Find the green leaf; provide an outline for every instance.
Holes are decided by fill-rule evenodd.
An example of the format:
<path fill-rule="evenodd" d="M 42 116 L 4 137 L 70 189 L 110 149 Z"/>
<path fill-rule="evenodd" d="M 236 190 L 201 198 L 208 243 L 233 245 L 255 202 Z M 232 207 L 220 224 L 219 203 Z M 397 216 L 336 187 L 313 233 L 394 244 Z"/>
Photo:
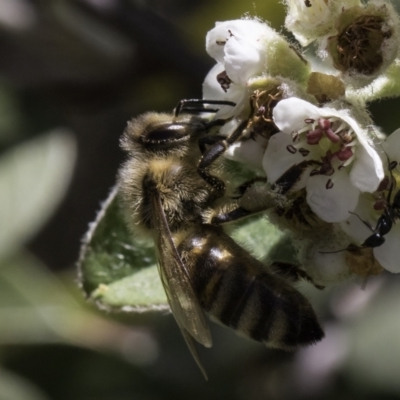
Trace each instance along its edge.
<path fill-rule="evenodd" d="M 82 247 L 79 268 L 80 282 L 87 296 L 96 300 L 100 306 L 108 308 L 134 309 L 138 311 L 156 309 L 168 309 L 167 300 L 158 274 L 154 249 L 142 242 L 134 240 L 126 225 L 122 212 L 119 205 L 117 187 L 115 187 L 106 201 L 86 236 Z"/>
<path fill-rule="evenodd" d="M 108 309 L 116 309 L 130 311 L 139 311 L 164 310 L 168 309 L 167 300 L 158 274 L 154 248 L 134 240 L 125 223 L 122 211 L 119 206 L 117 186 L 115 187 L 104 204 L 95 221 L 92 225 L 84 240 L 79 265 L 80 282 L 87 296 L 96 301 L 100 307 Z M 255 255 L 258 259 L 278 259 L 284 261 L 293 261 L 293 249 L 289 246 L 283 233 L 269 223 L 267 219 L 261 216 L 257 216 L 242 224 L 234 230 L 232 237 Z"/>
<path fill-rule="evenodd" d="M 49 398 L 30 382 L 23 378 L 2 368 L 0 370 L 0 398 L 10 400 L 48 400 Z"/>
<path fill-rule="evenodd" d="M 0 216 L 0 258 L 12 253 L 19 246 L 34 234 L 51 214 L 62 198 L 69 183 L 74 164 L 76 152 L 75 142 L 72 135 L 64 130 L 58 130 L 20 145 L 3 154 L 0 160 Z"/>

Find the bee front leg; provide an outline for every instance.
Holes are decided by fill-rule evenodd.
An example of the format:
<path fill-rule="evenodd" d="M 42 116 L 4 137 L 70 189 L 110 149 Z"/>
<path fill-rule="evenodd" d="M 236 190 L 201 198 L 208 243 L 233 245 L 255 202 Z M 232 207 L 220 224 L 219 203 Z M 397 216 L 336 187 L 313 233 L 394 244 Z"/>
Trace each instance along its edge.
<path fill-rule="evenodd" d="M 225 152 L 227 148 L 237 141 L 243 139 L 243 133 L 248 124 L 248 120 L 244 120 L 239 125 L 231 134 L 224 138 L 220 136 L 215 136 L 220 140 L 216 140 L 211 146 L 206 149 L 204 149 L 205 146 L 203 141 L 203 148 L 204 151 L 197 168 L 199 174 L 203 179 L 217 190 L 222 196 L 225 191 L 225 185 L 223 181 L 215 176 L 208 172 L 208 168 Z M 199 142 L 200 149 L 202 149 L 202 144 Z"/>
<path fill-rule="evenodd" d="M 226 138 L 224 136 L 220 135 L 217 135 L 213 136 L 206 136 L 199 139 L 198 144 L 202 155 L 204 155 L 204 154 L 209 146 L 213 146 L 217 143 L 222 141 Z"/>

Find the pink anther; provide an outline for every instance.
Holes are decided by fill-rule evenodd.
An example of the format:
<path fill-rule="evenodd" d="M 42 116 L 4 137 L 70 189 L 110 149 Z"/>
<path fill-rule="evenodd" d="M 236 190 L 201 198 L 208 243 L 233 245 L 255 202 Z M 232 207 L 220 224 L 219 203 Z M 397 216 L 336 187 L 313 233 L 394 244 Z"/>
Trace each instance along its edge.
<path fill-rule="evenodd" d="M 329 129 L 326 129 L 325 132 L 327 136 L 333 143 L 337 143 L 341 140 L 339 136 L 335 133 L 333 131 L 330 127 Z"/>
<path fill-rule="evenodd" d="M 318 119 L 318 124 L 321 129 L 325 130 L 330 129 L 331 125 L 331 122 L 327 119 L 323 118 L 319 118 L 321 119 Z"/>
<path fill-rule="evenodd" d="M 352 157 L 353 155 L 353 151 L 351 147 L 344 147 L 335 153 L 335 154 L 341 162 L 342 161 L 346 161 Z"/>
<path fill-rule="evenodd" d="M 309 131 L 306 135 L 306 139 L 308 144 L 318 144 L 323 135 L 323 131 L 321 129 L 317 129 L 315 130 Z"/>

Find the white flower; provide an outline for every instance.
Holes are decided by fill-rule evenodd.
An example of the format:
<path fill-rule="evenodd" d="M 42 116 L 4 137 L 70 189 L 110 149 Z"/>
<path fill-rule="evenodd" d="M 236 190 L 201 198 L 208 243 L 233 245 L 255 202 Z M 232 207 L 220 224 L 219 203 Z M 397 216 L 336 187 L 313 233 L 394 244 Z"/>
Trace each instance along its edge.
<path fill-rule="evenodd" d="M 395 168 L 400 174 L 400 128 L 396 130 L 389 136 L 386 139 L 382 144 L 382 147 L 386 155 L 388 160 L 391 162 L 396 162 L 398 163 Z"/>
<path fill-rule="evenodd" d="M 340 224 L 345 233 L 351 237 L 362 246 L 367 239 L 375 240 L 379 237 L 372 239 L 375 233 L 379 233 L 379 218 L 385 213 L 381 209 L 379 214 L 374 208 L 375 201 L 370 197 L 360 196 L 360 201 L 353 214 L 345 221 Z M 372 248 L 374 256 L 381 266 L 392 273 L 400 273 L 400 224 L 394 223 L 389 232 L 383 236 L 383 243 Z M 389 223 L 393 222 L 389 217 Z"/>
<path fill-rule="evenodd" d="M 257 135 L 254 140 L 251 138 L 247 140 L 237 142 L 232 145 L 228 147 L 224 154 L 226 158 L 243 163 L 248 167 L 256 169 L 262 170 L 262 162 L 264 155 L 265 150 L 268 144 L 268 140 L 260 135 Z M 234 119 L 226 124 L 221 130 L 220 133 L 222 135 L 231 133 L 240 123 L 240 120 Z M 223 128 L 227 128 L 226 130 Z"/>
<path fill-rule="evenodd" d="M 206 50 L 216 61 L 222 65 L 229 80 L 237 84 L 246 85 L 247 81 L 252 77 L 260 74 L 265 70 L 266 58 L 266 42 L 274 37 L 279 38 L 278 34 L 266 24 L 254 19 L 244 19 L 222 22 L 217 22 L 215 28 L 208 32 L 206 39 Z M 228 90 L 228 84 L 226 84 L 226 90 Z"/>
<path fill-rule="evenodd" d="M 255 90 L 267 90 L 269 87 L 260 87 L 260 82 L 264 80 L 267 86 L 274 80 L 282 82 L 288 80 L 303 88 L 308 80 L 310 69 L 308 62 L 282 37 L 265 23 L 255 19 L 244 19 L 222 22 L 217 22 L 215 28 L 208 32 L 206 39 L 206 51 L 218 62 L 208 74 L 203 84 L 203 100 L 227 100 L 236 103 L 236 108 L 220 106 L 212 108 L 220 108 L 216 118 L 227 118 L 233 116 L 243 118 L 240 114 L 243 109 L 248 108 L 251 92 Z"/>
<path fill-rule="evenodd" d="M 306 1 L 298 0 L 286 0 L 287 8 L 287 15 L 285 21 L 285 26 L 292 31 L 296 38 L 301 43 L 302 47 L 307 45 L 319 36 L 332 30 L 335 19 L 327 1 L 323 0 L 310 0 Z"/>
<path fill-rule="evenodd" d="M 206 77 L 203 84 L 203 99 L 208 100 L 214 100 L 231 101 L 238 105 L 241 105 L 247 93 L 247 88 L 241 85 L 232 82 L 228 90 L 223 89 L 218 81 L 218 77 L 224 70 L 224 66 L 218 62 L 209 72 Z M 237 107 L 212 105 L 211 108 L 219 110 L 215 117 L 216 118 L 228 118 L 236 114 Z"/>
<path fill-rule="evenodd" d="M 393 226 L 391 230 L 385 237 L 385 242 L 380 246 L 373 249 L 374 256 L 381 266 L 387 270 L 393 273 L 400 273 L 400 245 L 399 247 L 400 239 L 400 225 L 398 224 Z"/>
<path fill-rule="evenodd" d="M 367 239 L 372 239 L 372 243 L 380 237 L 384 239 L 381 245 L 376 241 L 376 247 L 372 247 L 374 256 L 383 268 L 393 273 L 400 273 L 400 224 L 397 223 L 400 210 L 393 209 L 393 202 L 396 191 L 395 186 L 390 190 L 393 183 L 391 180 L 392 174 L 399 174 L 400 152 L 400 128 L 389 136 L 382 144 L 392 171 L 387 173 L 388 178 L 387 182 L 383 181 L 384 185 L 374 196 L 370 195 L 361 195 L 357 206 L 352 215 L 345 221 L 340 224 L 345 233 L 363 245 Z M 381 230 L 384 224 L 389 224 L 389 231 Z M 395 175 L 392 179 L 396 180 Z"/>
<path fill-rule="evenodd" d="M 390 0 L 371 0 L 356 7 L 350 7 L 346 4 L 337 16 L 335 23 L 335 33 L 327 35 L 320 41 L 319 54 L 322 59 L 340 72 L 341 79 L 347 84 L 349 93 L 371 84 L 375 79 L 379 79 L 399 56 L 400 19 Z M 381 86 L 382 82 L 372 86 Z"/>
<path fill-rule="evenodd" d="M 273 110 L 274 121 L 280 132 L 271 137 L 263 159 L 263 167 L 270 183 L 274 183 L 290 168 L 296 165 L 304 168 L 303 178 L 296 189 L 304 186 L 307 191 L 307 201 L 313 212 L 326 222 L 339 222 L 348 218 L 350 212 L 354 211 L 357 205 L 360 192 L 375 192 L 384 177 L 382 161 L 378 154 L 370 144 L 366 134 L 346 110 L 338 110 L 326 107 L 319 108 L 303 100 L 294 97 L 280 101 Z"/>
<path fill-rule="evenodd" d="M 324 36 L 331 35 L 336 33 L 336 23 L 339 15 L 347 9 L 361 4 L 359 0 L 284 0 L 287 6 L 287 15 L 285 21 L 286 28 L 291 31 L 302 46 L 306 46 L 314 40 L 323 39 Z"/>
<path fill-rule="evenodd" d="M 295 247 L 299 263 L 303 265 L 308 275 L 312 277 L 313 281 L 318 284 L 323 286 L 339 282 L 348 278 L 352 274 L 346 262 L 346 252 L 335 250 L 346 248 L 349 243 L 349 238 L 343 234 L 341 227 L 337 224 L 325 224 L 319 229 L 315 229 L 305 232 L 301 236 L 293 235 L 293 243 Z"/>

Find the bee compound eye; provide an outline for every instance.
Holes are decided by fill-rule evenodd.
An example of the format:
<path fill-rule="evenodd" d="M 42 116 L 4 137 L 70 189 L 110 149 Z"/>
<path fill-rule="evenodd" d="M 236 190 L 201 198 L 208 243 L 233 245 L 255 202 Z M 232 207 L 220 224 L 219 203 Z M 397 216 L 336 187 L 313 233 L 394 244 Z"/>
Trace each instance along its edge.
<path fill-rule="evenodd" d="M 140 138 L 143 144 L 148 145 L 159 145 L 172 143 L 185 140 L 189 137 L 188 126 L 183 124 L 175 123 L 164 123 L 156 126 L 152 128 L 143 134 Z"/>

